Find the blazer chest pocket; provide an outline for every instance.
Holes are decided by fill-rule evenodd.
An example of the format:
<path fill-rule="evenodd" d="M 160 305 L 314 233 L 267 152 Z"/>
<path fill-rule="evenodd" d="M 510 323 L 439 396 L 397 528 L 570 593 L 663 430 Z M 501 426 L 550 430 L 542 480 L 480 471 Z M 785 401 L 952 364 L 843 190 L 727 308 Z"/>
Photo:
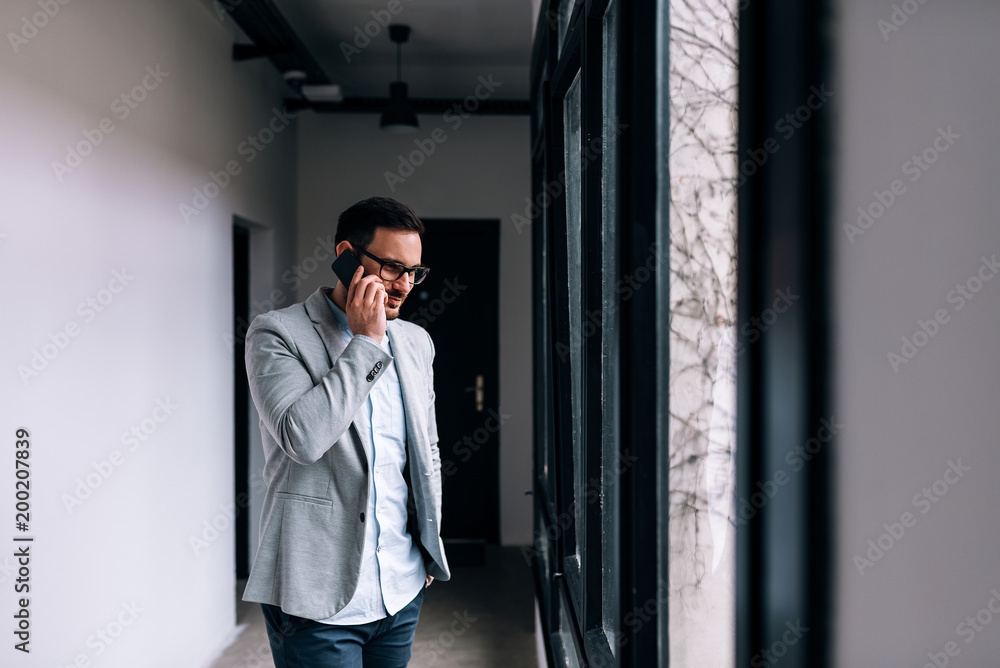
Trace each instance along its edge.
<path fill-rule="evenodd" d="M 315 505 L 330 507 L 333 505 L 332 500 L 323 498 L 281 491 L 276 491 L 274 497 L 287 500 L 299 501 Z"/>

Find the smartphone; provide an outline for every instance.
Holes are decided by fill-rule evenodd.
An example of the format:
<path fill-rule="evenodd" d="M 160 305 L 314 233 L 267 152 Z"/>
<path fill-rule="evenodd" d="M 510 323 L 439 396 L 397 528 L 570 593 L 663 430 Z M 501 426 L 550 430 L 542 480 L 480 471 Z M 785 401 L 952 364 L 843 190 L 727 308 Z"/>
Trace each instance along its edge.
<path fill-rule="evenodd" d="M 344 284 L 345 288 L 349 288 L 354 275 L 358 267 L 361 266 L 359 261 L 352 250 L 344 250 L 331 265 L 331 266 L 340 281 Z"/>

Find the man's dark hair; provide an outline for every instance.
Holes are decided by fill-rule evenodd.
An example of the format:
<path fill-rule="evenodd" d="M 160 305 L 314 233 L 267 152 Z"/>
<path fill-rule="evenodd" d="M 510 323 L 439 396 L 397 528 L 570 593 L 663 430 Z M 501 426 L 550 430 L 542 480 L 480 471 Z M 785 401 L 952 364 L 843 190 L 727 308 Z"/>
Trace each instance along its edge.
<path fill-rule="evenodd" d="M 356 248 L 365 248 L 374 240 L 376 227 L 388 227 L 415 232 L 422 236 L 424 232 L 424 226 L 412 209 L 396 200 L 385 197 L 372 197 L 356 203 L 340 214 L 335 239 L 337 244 L 346 239 Z"/>

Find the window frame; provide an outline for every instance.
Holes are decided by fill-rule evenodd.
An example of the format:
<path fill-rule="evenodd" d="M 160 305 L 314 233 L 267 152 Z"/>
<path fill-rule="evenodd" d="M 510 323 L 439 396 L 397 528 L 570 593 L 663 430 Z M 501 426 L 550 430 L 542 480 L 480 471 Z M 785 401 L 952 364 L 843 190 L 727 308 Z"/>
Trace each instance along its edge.
<path fill-rule="evenodd" d="M 749 496 L 758 481 L 770 479 L 784 463 L 784 455 L 811 437 L 830 412 L 829 324 L 830 320 L 829 261 L 830 135 L 829 111 L 824 106 L 771 156 L 766 169 L 759 169 L 738 188 L 738 344 L 747 350 L 737 360 L 737 499 Z M 767 504 L 737 531 L 736 665 L 745 665 L 780 636 L 785 624 L 799 620 L 811 630 L 782 657 L 783 664 L 824 668 L 830 665 L 832 505 L 830 481 L 833 447 L 825 446 L 782 489 L 782 504 Z M 740 4 L 739 27 L 738 155 L 745 156 L 772 136 L 774 120 L 809 98 L 811 86 L 830 80 L 829 2 L 799 3 L 789 0 Z M 764 312 L 778 289 L 790 289 L 802 298 L 791 317 L 782 317 L 754 342 L 741 332 L 752 316 Z"/>
<path fill-rule="evenodd" d="M 656 655 L 656 623 L 648 624 L 646 633 L 625 623 L 622 612 L 641 605 L 656 593 L 656 536 L 648 520 L 633 520 L 636 508 L 652 509 L 653 525 L 660 514 L 655 510 L 657 449 L 655 421 L 643 420 L 641 427 L 621 408 L 622 423 L 616 426 L 618 452 L 605 453 L 602 407 L 602 336 L 584 336 L 583 369 L 575 370 L 556 353 L 558 345 L 569 345 L 565 188 L 549 202 L 533 232 L 535 289 L 534 313 L 546 321 L 535 324 L 536 398 L 536 523 L 535 556 L 547 549 L 549 573 L 536 557 L 535 574 L 540 592 L 541 617 L 548 659 L 561 665 L 564 652 L 575 652 L 579 664 L 647 666 Z M 531 88 L 547 98 L 533 101 L 533 202 L 545 202 L 545 186 L 556 183 L 565 166 L 563 112 L 566 93 L 578 73 L 581 79 L 581 144 L 585 154 L 590 141 L 602 147 L 604 129 L 603 80 L 604 75 L 603 32 L 605 13 L 612 0 L 592 0 L 576 4 L 562 44 L 557 46 L 558 20 L 545 22 L 544 17 L 558 17 L 559 1 L 543 2 L 534 49 Z M 621 490 L 613 521 L 620 527 L 616 561 L 622 566 L 617 588 L 616 645 L 622 651 L 614 652 L 605 630 L 603 598 L 602 504 L 587 502 L 579 567 L 567 558 L 575 554 L 577 533 L 573 524 L 560 525 L 574 497 L 573 443 L 571 437 L 571 373 L 583 373 L 582 430 L 585 481 L 602 480 L 606 454 L 623 461 L 641 449 L 651 466 L 627 466 L 613 481 Z M 623 273 L 646 262 L 654 225 L 655 175 L 647 174 L 638 185 L 625 187 L 627 172 L 647 173 L 656 155 L 651 146 L 626 129 L 613 140 L 619 142 L 615 175 L 618 201 L 623 204 L 612 226 L 617 240 L 613 266 Z M 596 313 L 603 323 L 602 158 L 583 161 L 580 210 L 583 240 L 581 316 Z M 629 87 L 621 82 L 625 64 L 652 50 L 656 33 L 638 3 L 616 0 L 618 43 L 616 117 L 630 127 L 654 128 L 655 111 L 650 93 L 643 93 L 647 104 L 626 101 Z M 649 356 L 656 354 L 656 335 L 646 332 L 641 347 L 621 342 L 614 364 L 628 363 L 635 371 L 627 378 L 623 368 L 615 392 L 623 407 L 626 395 L 655 411 L 656 401 L 649 393 Z M 629 322 L 652 324 L 656 289 L 649 289 L 644 299 L 613 300 L 623 332 Z M 561 610 L 575 626 L 572 647 L 567 647 L 559 635 Z M 643 46 L 622 39 L 628 26 L 643 26 Z M 632 161 L 647 160 L 646 167 L 629 169 L 625 164 L 635 144 L 644 148 Z M 628 215 L 645 220 L 641 233 L 629 228 Z M 547 451 L 549 470 L 544 472 L 541 451 Z M 647 74 L 652 70 L 647 56 L 641 66 Z M 627 105 L 634 111 L 628 120 L 622 112 Z M 626 249 L 624 244 L 639 242 L 639 249 Z M 556 536 L 547 545 L 540 535 Z M 656 6 L 647 0 L 645 11 Z"/>
<path fill-rule="evenodd" d="M 619 650 L 613 657 L 600 624 L 600 511 L 589 506 L 579 572 L 567 571 L 564 560 L 576 541 L 571 527 L 562 531 L 559 520 L 573 494 L 572 443 L 568 443 L 568 363 L 559 362 L 554 346 L 567 340 L 565 277 L 565 200 L 559 195 L 540 200 L 563 166 L 562 99 L 575 71 L 581 70 L 583 145 L 600 134 L 602 57 L 599 27 L 609 0 L 587 0 L 576 5 L 561 45 L 557 43 L 560 0 L 542 0 L 532 59 L 532 202 L 545 210 L 532 227 L 535 388 L 535 576 L 547 660 L 559 666 L 571 652 L 580 664 L 630 667 L 669 665 L 668 606 L 649 607 L 668 568 L 668 518 L 663 500 L 669 468 L 668 415 L 662 415 L 668 377 L 669 268 L 654 273 L 649 286 L 616 303 L 620 326 L 617 393 L 620 404 L 619 454 L 636 462 L 619 475 L 620 497 L 615 519 L 620 529 Z M 781 319 L 755 342 L 737 339 L 747 350 L 737 361 L 737 500 L 780 465 L 784 454 L 804 440 L 829 411 L 828 319 L 828 115 L 820 112 L 738 189 L 738 325 L 764 310 L 776 289 L 789 287 L 801 296 L 801 312 Z M 829 666 L 831 448 L 823 448 L 800 473 L 801 484 L 783 489 L 783 504 L 769 504 L 736 531 L 736 666 L 747 665 L 792 613 L 811 629 L 782 661 L 790 665 Z M 618 137 L 617 272 L 626 276 L 646 262 L 651 246 L 669 247 L 668 204 L 657 199 L 657 179 L 663 176 L 655 142 L 662 106 L 656 69 L 666 62 L 658 41 L 668 29 L 667 0 L 617 0 L 619 33 L 617 110 L 624 129 Z M 807 4 L 778 0 L 773 3 L 740 3 L 739 32 L 738 154 L 760 147 L 773 128 L 773 122 L 808 96 L 808 86 L 828 80 L 828 0 Z M 584 314 L 600 302 L 600 206 L 599 169 L 585 169 L 582 191 Z M 601 443 L 600 371 L 599 336 L 584 339 L 583 443 Z M 586 481 L 600 471 L 601 447 L 586 447 Z M 559 635 L 561 613 L 573 626 L 568 645 Z M 779 563 L 789 562 L 795 577 L 778 582 Z M 783 507 L 801 508 L 800 521 L 787 521 Z M 781 409 L 791 423 L 777 430 L 773 414 Z M 795 256 L 788 270 L 775 271 L 778 258 Z M 643 625 L 634 624 L 635 610 L 647 610 Z"/>

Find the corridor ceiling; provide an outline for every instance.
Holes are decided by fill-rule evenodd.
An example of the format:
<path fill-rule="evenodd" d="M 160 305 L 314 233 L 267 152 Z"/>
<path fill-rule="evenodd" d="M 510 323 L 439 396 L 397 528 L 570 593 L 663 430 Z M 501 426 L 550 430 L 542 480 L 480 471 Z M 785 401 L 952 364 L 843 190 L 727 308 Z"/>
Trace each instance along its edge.
<path fill-rule="evenodd" d="M 339 84 L 345 97 L 386 97 L 391 80 L 396 78 L 396 47 L 389 38 L 388 23 L 406 24 L 412 28 L 410 39 L 402 48 L 402 77 L 409 85 L 410 96 L 418 98 L 463 98 L 473 93 L 482 77 L 499 82 L 494 99 L 529 99 L 529 73 L 533 24 L 532 18 L 540 0 L 273 0 L 274 4 L 332 83 Z"/>

